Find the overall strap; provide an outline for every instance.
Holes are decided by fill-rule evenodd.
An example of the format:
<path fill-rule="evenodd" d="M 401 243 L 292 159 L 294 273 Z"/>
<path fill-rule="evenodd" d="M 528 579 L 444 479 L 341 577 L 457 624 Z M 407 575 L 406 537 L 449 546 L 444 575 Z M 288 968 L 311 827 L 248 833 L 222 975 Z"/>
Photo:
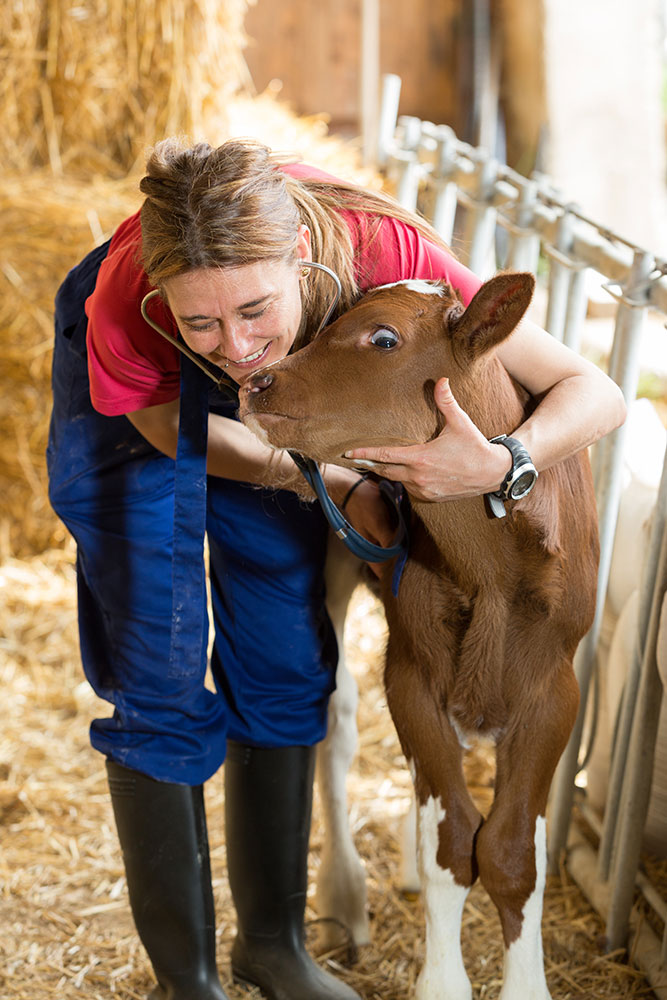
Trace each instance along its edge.
<path fill-rule="evenodd" d="M 209 397 L 207 376 L 184 356 L 181 360 L 181 386 L 179 427 L 174 488 L 174 522 L 172 568 L 172 616 L 169 672 L 171 676 L 193 675 L 201 670 L 204 645 L 206 641 L 206 588 L 203 556 L 207 506 L 206 497 L 207 480 L 206 470 Z"/>

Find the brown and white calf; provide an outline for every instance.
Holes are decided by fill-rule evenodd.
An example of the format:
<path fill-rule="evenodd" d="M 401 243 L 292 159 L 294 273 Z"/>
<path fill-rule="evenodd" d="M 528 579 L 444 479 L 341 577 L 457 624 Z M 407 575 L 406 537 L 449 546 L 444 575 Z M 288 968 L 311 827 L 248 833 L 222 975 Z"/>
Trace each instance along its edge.
<path fill-rule="evenodd" d="M 435 504 L 412 499 L 409 557 L 395 597 L 390 566 L 381 583 L 389 630 L 384 677 L 389 708 L 413 778 L 419 817 L 419 861 L 426 916 L 426 959 L 415 990 L 419 1000 L 469 1000 L 472 994 L 460 950 L 460 922 L 466 894 L 478 876 L 499 910 L 506 952 L 502 1000 L 547 1000 L 549 994 L 544 974 L 540 925 L 546 864 L 545 811 L 551 778 L 575 720 L 579 695 L 571 663 L 577 644 L 592 622 L 598 556 L 597 519 L 587 456 L 580 454 L 542 473 L 533 491 L 519 503 L 509 503 L 506 519 L 490 518 L 482 497 Z M 439 434 L 443 419 L 432 400 L 435 380 L 448 375 L 455 398 L 487 438 L 514 431 L 536 402 L 508 376 L 494 348 L 512 332 L 530 302 L 534 283 L 531 275 L 503 274 L 485 283 L 466 310 L 448 285 L 406 282 L 373 290 L 304 349 L 246 380 L 241 391 L 241 415 L 246 424 L 274 447 L 295 449 L 321 462 L 353 465 L 343 454 L 354 447 L 422 442 Z M 491 736 L 496 743 L 496 785 L 493 806 L 484 819 L 469 797 L 462 770 L 462 755 L 470 739 Z"/>

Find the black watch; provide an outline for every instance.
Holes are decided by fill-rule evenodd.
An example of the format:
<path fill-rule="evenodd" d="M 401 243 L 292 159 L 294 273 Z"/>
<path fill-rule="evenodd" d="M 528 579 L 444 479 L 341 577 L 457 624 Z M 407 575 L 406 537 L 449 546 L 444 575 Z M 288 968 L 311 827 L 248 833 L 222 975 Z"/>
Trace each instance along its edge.
<path fill-rule="evenodd" d="M 533 488 L 538 477 L 538 473 L 526 449 L 517 439 L 502 434 L 489 440 L 492 443 L 502 444 L 509 450 L 512 456 L 512 464 L 498 490 L 486 495 L 492 515 L 499 518 L 505 516 L 504 500 L 519 500 L 526 496 Z"/>

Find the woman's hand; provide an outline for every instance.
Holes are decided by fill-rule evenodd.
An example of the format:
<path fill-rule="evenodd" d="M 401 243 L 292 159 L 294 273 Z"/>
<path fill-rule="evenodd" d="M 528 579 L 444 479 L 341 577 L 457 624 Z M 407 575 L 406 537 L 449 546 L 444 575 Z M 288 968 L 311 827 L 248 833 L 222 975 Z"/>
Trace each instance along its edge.
<path fill-rule="evenodd" d="M 511 457 L 507 449 L 500 445 L 493 445 L 486 439 L 454 398 L 448 379 L 442 378 L 436 384 L 434 391 L 435 403 L 445 419 L 445 427 L 437 438 L 421 444 L 388 448 L 358 448 L 346 453 L 346 458 L 354 459 L 359 465 L 368 466 L 381 477 L 401 482 L 413 497 L 427 501 L 442 501 L 475 496 L 498 489 L 510 467 Z"/>

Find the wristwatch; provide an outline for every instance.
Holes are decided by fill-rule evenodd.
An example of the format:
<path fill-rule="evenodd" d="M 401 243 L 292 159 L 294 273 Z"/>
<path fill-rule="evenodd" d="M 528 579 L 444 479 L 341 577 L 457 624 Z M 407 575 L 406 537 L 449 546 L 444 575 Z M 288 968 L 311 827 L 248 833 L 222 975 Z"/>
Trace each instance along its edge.
<path fill-rule="evenodd" d="M 495 517 L 505 517 L 504 501 L 511 500 L 519 500 L 526 496 L 533 488 L 538 477 L 538 473 L 525 447 L 516 439 L 503 434 L 490 439 L 490 443 L 501 444 L 510 451 L 512 458 L 512 464 L 498 490 L 485 495 L 488 501 L 491 512 Z"/>

